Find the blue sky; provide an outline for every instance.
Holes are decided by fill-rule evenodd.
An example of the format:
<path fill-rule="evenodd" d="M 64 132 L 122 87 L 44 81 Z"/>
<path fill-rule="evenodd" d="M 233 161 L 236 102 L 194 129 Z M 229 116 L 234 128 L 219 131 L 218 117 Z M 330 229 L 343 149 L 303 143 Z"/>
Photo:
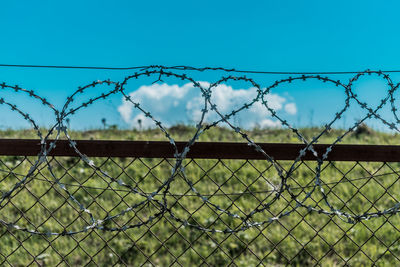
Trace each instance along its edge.
<path fill-rule="evenodd" d="M 229 68 L 277 71 L 337 71 L 375 69 L 400 69 L 399 58 L 398 12 L 400 5 L 398 1 L 170 1 L 32 1 L 3 1 L 0 5 L 0 63 L 12 64 L 111 66 L 136 66 L 157 64 L 166 65 L 221 66 Z M 121 80 L 132 71 L 35 69 L 0 68 L 0 81 L 34 90 L 60 108 L 66 99 L 77 87 L 99 79 Z M 343 105 L 343 90 L 317 83 L 300 83 L 283 87 L 272 93 L 281 98 L 281 113 L 296 125 L 322 124 Z M 71 118 L 71 125 L 76 128 L 86 129 L 100 126 L 103 116 L 111 124 L 117 124 L 121 127 L 134 127 L 135 113 L 128 118 L 121 113 L 122 97 L 118 95 L 94 106 Z M 168 100 L 171 104 L 156 115 L 170 124 L 190 119 L 187 103 L 197 97 L 188 93 L 174 106 L 175 100 L 167 98 L 152 102 L 148 95 L 142 96 L 141 101 L 146 99 L 149 109 Z M 5 97 L 24 107 L 40 124 L 45 125 L 51 122 L 48 111 L 28 100 L 15 94 L 2 93 Z M 369 78 L 359 82 L 356 90 L 370 103 L 374 103 L 385 95 L 385 89 L 380 81 Z M 3 115 L 0 127 L 25 127 L 23 121 L 6 110 L 0 109 Z M 231 105 L 237 105 L 241 89 L 252 89 L 244 84 L 229 84 L 237 95 L 231 97 Z M 284 76 L 247 75 L 255 78 L 264 86 Z M 355 120 L 363 112 L 355 111 L 349 113 L 338 126 L 344 126 Z M 211 82 L 217 77 L 211 73 L 194 74 L 199 81 Z M 133 83 L 128 91 L 133 93 L 142 86 L 150 86 L 150 80 L 142 83 Z M 296 112 L 286 112 L 285 105 L 295 103 Z M 183 84 L 173 80 L 166 80 L 167 84 L 164 88 Z M 173 119 L 177 112 L 175 106 L 181 107 L 177 114 L 185 113 L 183 117 Z M 347 81 L 350 76 L 343 75 L 336 78 Z M 400 81 L 400 75 L 393 75 L 394 81 Z M 241 123 L 248 120 L 244 117 L 236 122 Z M 382 113 L 390 119 L 390 114 Z"/>

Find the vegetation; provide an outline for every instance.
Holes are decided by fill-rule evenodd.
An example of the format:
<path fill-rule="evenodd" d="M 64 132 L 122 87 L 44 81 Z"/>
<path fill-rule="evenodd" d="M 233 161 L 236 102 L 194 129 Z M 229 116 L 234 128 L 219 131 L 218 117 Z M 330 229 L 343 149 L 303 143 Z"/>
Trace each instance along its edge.
<path fill-rule="evenodd" d="M 0 265 L 26 266 L 33 263 L 45 266 L 65 265 L 78 266 L 85 265 L 148 266 L 186 266 L 199 265 L 224 266 L 233 263 L 239 266 L 257 266 L 260 262 L 265 266 L 282 266 L 286 265 L 303 266 L 320 264 L 324 266 L 362 265 L 396 266 L 399 262 L 400 248 L 398 227 L 400 220 L 398 215 L 380 217 L 353 225 L 344 222 L 339 218 L 311 212 L 301 208 L 277 221 L 234 234 L 206 233 L 186 226 L 167 215 L 156 218 L 148 224 L 137 228 L 114 232 L 95 230 L 71 236 L 38 236 L 0 226 Z M 273 199 L 280 180 L 275 169 L 267 161 L 186 159 L 185 172 L 198 191 L 207 196 L 210 201 L 223 208 L 241 215 L 248 213 Z M 397 202 L 400 186 L 397 172 L 400 168 L 398 163 L 332 162 L 324 163 L 321 175 L 323 186 L 331 204 L 349 213 L 360 214 L 389 208 Z M 44 164 L 30 181 L 0 206 L 0 219 L 42 232 L 57 232 L 81 230 L 91 221 L 55 182 Z M 50 159 L 50 165 L 56 176 L 81 203 L 90 210 L 97 220 L 117 213 L 144 199 L 97 173 L 77 158 L 58 157 Z M 94 162 L 110 175 L 144 192 L 152 192 L 168 178 L 174 163 L 172 159 L 94 158 Z M 205 227 L 220 229 L 239 227 L 241 222 L 211 208 L 192 192 L 182 176 L 178 174 L 167 197 L 169 207 L 180 218 Z M 166 140 L 159 130 L 128 131 L 113 129 L 106 130 L 72 131 L 71 137 L 78 139 Z M 34 161 L 34 157 L 3 157 L 0 162 L 0 193 L 7 192 L 28 170 Z M 316 162 L 305 162 L 299 166 L 287 182 L 300 200 L 313 189 Z M 378 132 L 367 129 L 359 129 L 346 137 L 342 143 L 388 144 L 398 144 L 398 135 Z M 105 224 L 110 228 L 137 224 L 158 213 L 159 207 L 152 202 Z M 299 142 L 292 132 L 280 129 L 270 130 L 255 129 L 248 133 L 255 142 Z M 269 209 L 254 216 L 253 221 L 264 221 L 281 213 L 293 209 L 295 202 L 285 192 Z M 226 128 L 215 128 L 201 136 L 200 141 L 243 141 L 240 136 Z M 175 140 L 186 140 L 193 135 L 195 129 L 185 126 L 174 126 L 169 130 Z M 0 133 L 1 138 L 37 138 L 35 132 L 26 130 L 5 130 Z M 306 204 L 329 210 L 317 189 Z M 321 138 L 320 143 L 333 142 L 344 131 L 332 130 Z M 301 129 L 308 139 L 322 130 L 317 128 Z M 287 169 L 293 162 L 281 161 L 281 165 Z M 158 195 L 154 198 L 162 201 L 162 196 Z"/>

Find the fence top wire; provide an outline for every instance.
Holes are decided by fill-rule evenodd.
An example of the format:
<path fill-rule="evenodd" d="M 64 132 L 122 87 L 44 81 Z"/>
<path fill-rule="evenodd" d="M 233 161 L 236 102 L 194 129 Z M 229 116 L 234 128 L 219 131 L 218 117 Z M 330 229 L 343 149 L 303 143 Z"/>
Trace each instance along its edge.
<path fill-rule="evenodd" d="M 34 163 L 26 174 L 0 198 L 0 207 L 4 206 L 9 198 L 32 179 L 36 170 L 45 165 L 54 181 L 67 195 L 69 199 L 82 213 L 86 213 L 91 220 L 86 227 L 77 231 L 41 231 L 20 226 L 14 223 L 0 219 L 0 223 L 12 229 L 39 235 L 73 235 L 95 229 L 110 231 L 122 231 L 132 228 L 138 228 L 148 224 L 157 218 L 167 215 L 174 220 L 186 226 L 202 231 L 213 233 L 233 233 L 275 222 L 301 209 L 323 215 L 336 216 L 347 223 L 354 223 L 369 219 L 399 213 L 400 201 L 384 210 L 354 214 L 332 205 L 327 194 L 324 190 L 321 178 L 322 164 L 326 162 L 333 149 L 346 136 L 366 120 L 372 118 L 378 120 L 394 131 L 400 132 L 400 122 L 395 104 L 394 92 L 398 89 L 399 83 L 395 84 L 386 72 L 368 70 L 356 73 L 347 83 L 315 73 L 301 73 L 297 76 L 280 79 L 265 87 L 261 86 L 255 79 L 244 76 L 237 76 L 230 73 L 247 72 L 221 68 L 195 68 L 184 66 L 169 67 L 157 66 L 134 67 L 138 71 L 119 81 L 103 80 L 95 81 L 79 88 L 67 98 L 63 107 L 59 110 L 47 100 L 32 90 L 22 88 L 17 85 L 9 85 L 4 82 L 0 84 L 1 90 L 12 90 L 18 93 L 26 94 L 49 108 L 55 113 L 56 123 L 44 134 L 32 117 L 7 99 L 0 97 L 0 105 L 4 105 L 16 112 L 32 125 L 40 139 L 40 150 Z M 174 162 L 171 166 L 171 173 L 156 190 L 150 193 L 145 193 L 117 178 L 111 176 L 80 150 L 79 146 L 70 136 L 65 122 L 72 114 L 114 94 L 120 94 L 147 118 L 151 119 L 168 140 L 173 149 Z M 193 182 L 186 174 L 184 161 L 201 135 L 221 123 L 225 123 L 232 131 L 241 136 L 247 145 L 262 156 L 276 171 L 280 179 L 280 183 L 272 199 L 243 216 L 223 208 L 199 192 Z M 203 106 L 200 117 L 193 135 L 181 148 L 173 138 L 167 128 L 139 103 L 134 101 L 126 91 L 127 83 L 132 79 L 140 79 L 144 77 L 154 78 L 154 82 L 159 82 L 165 77 L 177 78 L 190 83 L 201 92 Z M 287 121 L 280 117 L 276 111 L 270 104 L 267 97 L 272 89 L 284 84 L 310 80 L 332 84 L 344 90 L 346 97 L 343 108 L 337 112 L 332 121 L 326 124 L 318 135 L 309 140 L 297 129 Z M 86 165 L 98 173 L 112 185 L 127 190 L 133 194 L 141 196 L 143 200 L 135 203 L 118 213 L 99 219 L 70 192 L 67 185 L 62 183 L 49 162 L 49 155 L 56 147 L 62 134 L 66 137 L 68 144 Z M 290 167 L 284 169 L 261 145 L 257 143 L 242 129 L 230 121 L 232 117 L 256 103 L 263 105 L 282 126 L 291 130 L 304 145 L 298 151 Z M 181 218 L 175 214 L 169 205 L 167 197 L 173 185 L 172 183 L 179 175 L 190 188 L 191 192 L 219 214 L 224 214 L 241 223 L 235 228 L 226 227 L 222 228 L 205 227 Z M 216 86 L 233 81 L 246 82 L 257 89 L 257 97 L 226 114 L 220 111 L 219 107 L 212 101 L 211 97 Z M 359 99 L 352 89 L 355 82 L 365 75 L 373 75 L 381 78 L 388 86 L 388 92 L 377 107 L 373 107 Z M 316 144 L 321 137 L 329 131 L 334 123 L 342 118 L 343 114 L 350 106 L 350 100 L 355 100 L 354 102 L 368 113 L 350 127 L 333 142 L 325 147 L 322 151 L 318 150 Z M 300 198 L 287 183 L 308 152 L 315 157 L 314 183 L 304 197 Z M 110 228 L 106 222 L 128 214 L 150 203 L 157 207 L 160 211 L 139 223 Z M 295 204 L 291 209 L 260 221 L 254 221 L 254 215 L 269 209 L 281 197 L 284 192 L 290 195 Z M 227 74 L 217 81 L 206 86 L 190 77 L 186 71 L 221 71 Z M 73 108 L 71 106 L 76 96 L 100 85 L 109 86 L 109 90 Z M 307 200 L 318 191 L 322 195 L 323 201 L 328 208 L 324 209 L 306 204 Z M 395 122 L 389 122 L 377 113 L 386 105 L 390 105 L 391 110 L 395 118 Z M 206 114 L 211 111 L 220 117 L 212 123 L 205 123 Z M 55 140 L 48 139 L 55 134 Z M 162 195 L 161 199 L 154 197 Z"/>
<path fill-rule="evenodd" d="M 167 66 L 159 65 L 139 66 L 121 67 L 101 66 L 81 66 L 59 65 L 47 65 L 25 64 L 0 64 L 0 67 L 19 68 L 34 68 L 57 69 L 66 69 L 99 70 L 138 70 L 142 71 L 150 69 L 182 70 L 187 71 L 219 71 L 240 73 L 257 74 L 269 74 L 292 75 L 329 75 L 352 74 L 356 74 L 364 71 L 275 71 L 253 70 L 237 69 L 233 68 L 215 67 L 196 67 L 180 65 L 178 66 Z M 400 73 L 400 70 L 381 70 L 382 73 Z"/>

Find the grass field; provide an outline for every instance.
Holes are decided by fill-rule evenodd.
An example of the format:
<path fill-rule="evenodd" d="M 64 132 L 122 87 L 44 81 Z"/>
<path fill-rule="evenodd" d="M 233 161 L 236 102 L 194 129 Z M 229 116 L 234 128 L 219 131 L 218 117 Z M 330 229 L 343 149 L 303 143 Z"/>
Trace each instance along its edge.
<path fill-rule="evenodd" d="M 25 266 L 29 264 L 47 266 L 97 266 L 142 266 L 223 266 L 227 265 L 248 266 L 304 266 L 311 265 L 334 266 L 362 266 L 375 264 L 379 266 L 397 266 L 400 262 L 400 219 L 398 215 L 380 217 L 353 225 L 344 222 L 338 218 L 316 213 L 300 208 L 288 216 L 276 221 L 238 233 L 207 233 L 183 225 L 166 214 L 141 227 L 115 232 L 94 230 L 72 236 L 37 236 L 0 225 L 0 265 Z M 274 197 L 280 182 L 277 172 L 267 161 L 253 160 L 215 160 L 185 159 L 185 173 L 197 190 L 215 204 L 232 212 L 243 215 L 268 202 Z M 375 211 L 393 206 L 399 198 L 400 185 L 398 172 L 400 163 L 328 162 L 323 165 L 321 177 L 331 204 L 350 213 L 358 214 Z M 27 183 L 0 206 L 0 219 L 43 232 L 73 231 L 82 229 L 90 223 L 89 215 L 81 212 L 78 207 L 55 182 L 44 164 Z M 98 220 L 116 214 L 134 204 L 140 202 L 143 198 L 114 183 L 90 168 L 77 158 L 58 157 L 49 159 L 55 175 L 68 189 Z M 94 158 L 94 162 L 110 175 L 144 192 L 153 192 L 170 176 L 174 159 Z M 171 185 L 170 192 L 167 196 L 168 205 L 179 218 L 206 227 L 220 229 L 239 227 L 241 222 L 217 211 L 197 197 L 179 174 Z M 134 131 L 112 130 L 92 130 L 81 132 L 71 132 L 71 137 L 78 139 L 166 140 L 157 130 Z M 2 193 L 6 192 L 28 171 L 35 157 L 2 157 L 0 163 L 0 189 Z M 305 162 L 299 166 L 287 182 L 301 200 L 311 190 L 314 183 L 316 162 Z M 363 144 L 399 144 L 398 135 L 375 132 L 369 129 L 363 129 L 346 137 L 342 143 Z M 159 208 L 153 202 L 106 223 L 107 227 L 119 227 L 140 223 L 158 212 Z M 255 142 L 300 142 L 295 136 L 286 130 L 267 130 L 256 129 L 248 133 Z M 254 216 L 253 221 L 264 221 L 281 213 L 292 209 L 295 204 L 289 194 L 285 193 L 269 209 Z M 224 128 L 215 128 L 204 134 L 199 141 L 242 141 L 241 137 Z M 194 129 L 184 126 L 175 126 L 169 130 L 175 140 L 186 140 L 194 133 Z M 35 132 L 20 130 L 0 131 L 0 138 L 35 138 Z M 328 209 L 317 190 L 305 204 Z M 322 137 L 319 143 L 332 143 L 343 131 L 334 130 Z M 301 130 L 307 138 L 311 138 L 322 129 L 309 128 Z M 284 168 L 288 169 L 293 162 L 279 161 Z M 162 196 L 154 196 L 158 200 L 162 200 Z"/>

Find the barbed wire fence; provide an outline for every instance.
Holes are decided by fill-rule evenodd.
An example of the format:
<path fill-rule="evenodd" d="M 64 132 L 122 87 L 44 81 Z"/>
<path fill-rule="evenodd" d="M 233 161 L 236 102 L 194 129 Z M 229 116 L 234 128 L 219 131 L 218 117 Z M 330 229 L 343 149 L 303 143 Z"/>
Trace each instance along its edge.
<path fill-rule="evenodd" d="M 28 173 L 15 173 L 10 169 L 4 172 L 18 177 L 16 182 L 6 190 L 2 189 L 0 200 L 0 223 L 9 231 L 24 232 L 33 236 L 55 237 L 60 236 L 73 236 L 94 231 L 119 232 L 133 231 L 135 229 L 147 231 L 149 226 L 163 218 L 167 218 L 187 228 L 212 235 L 221 234 L 226 235 L 239 234 L 253 228 L 260 228 L 266 225 L 279 223 L 287 217 L 304 212 L 320 217 L 337 218 L 347 224 L 354 225 L 367 221 L 398 214 L 400 209 L 400 201 L 391 202 L 391 205 L 379 210 L 354 212 L 348 210 L 345 205 L 336 205 L 338 201 L 331 201 L 332 189 L 326 191 L 326 185 L 321 176 L 327 165 L 336 166 L 328 160 L 329 155 L 342 140 L 368 119 L 376 119 L 393 131 L 399 132 L 400 121 L 394 95 L 400 84 L 392 81 L 387 71 L 376 71 L 368 70 L 356 73 L 347 83 L 318 73 L 294 73 L 267 86 L 261 86 L 255 79 L 242 75 L 254 73 L 287 74 L 280 72 L 258 72 L 219 68 L 195 68 L 187 66 L 166 67 L 157 65 L 133 68 L 138 71 L 120 81 L 103 80 L 93 82 L 79 88 L 67 98 L 63 108 L 59 110 L 47 100 L 32 90 L 5 83 L 0 84 L 0 90 L 10 90 L 27 95 L 52 110 L 56 118 L 54 125 L 45 134 L 31 115 L 5 98 L 0 98 L 0 104 L 19 114 L 25 120 L 30 123 L 40 139 L 40 151 L 35 160 L 31 159 Z M 170 169 L 170 174 L 160 179 L 157 187 L 150 192 L 145 192 L 140 188 L 114 175 L 95 160 L 84 154 L 69 133 L 66 120 L 75 113 L 109 97 L 116 94 L 120 94 L 147 118 L 151 119 L 174 149 L 174 160 L 163 159 Z M 231 199 L 232 204 L 228 205 L 212 199 L 215 194 L 204 193 L 196 186 L 196 182 L 188 171 L 188 160 L 192 164 L 198 164 L 187 156 L 191 149 L 201 135 L 224 123 L 255 151 L 263 155 L 269 171 L 273 170 L 279 178 L 275 183 L 264 181 L 270 196 L 263 199 L 256 198 L 259 203 L 251 210 L 247 212 L 240 208 L 240 204 Z M 131 79 L 154 78 L 154 83 L 162 82 L 167 76 L 190 83 L 202 93 L 202 106 L 201 115 L 193 134 L 182 149 L 178 147 L 169 129 L 140 103 L 134 101 L 127 91 L 127 84 Z M 301 131 L 282 118 L 270 104 L 267 97 L 273 89 L 285 84 L 310 81 L 314 80 L 333 85 L 344 91 L 346 95 L 344 105 L 338 111 L 330 122 L 323 126 L 322 131 L 310 140 L 303 135 Z M 67 196 L 64 202 L 79 211 L 79 217 L 85 217 L 85 225 L 77 229 L 71 221 L 63 230 L 35 223 L 19 224 L 12 220 L 6 220 L 1 211 L 11 204 L 11 200 L 18 194 L 41 173 L 46 171 L 52 179 L 42 178 L 58 188 Z M 54 163 L 58 161 L 51 155 L 60 138 L 66 138 L 82 163 L 103 179 L 111 192 L 124 192 L 135 200 L 122 209 L 102 217 L 97 216 L 74 191 L 75 187 L 86 187 L 80 184 L 64 183 Z M 273 118 L 280 122 L 283 128 L 287 128 L 305 145 L 290 164 L 281 163 L 268 154 L 245 130 L 232 123 L 230 119 L 256 104 L 261 103 L 269 112 Z M 233 223 L 224 224 L 210 223 L 206 225 L 181 215 L 174 211 L 174 207 L 182 196 L 173 192 L 178 179 L 184 182 L 190 191 L 184 194 L 197 198 L 220 218 L 224 216 Z M 235 81 L 247 83 L 257 89 L 257 94 L 251 101 L 228 113 L 224 114 L 212 100 L 213 90 L 220 85 Z M 351 99 L 367 112 L 364 117 L 353 124 L 330 144 L 323 153 L 318 153 L 314 145 L 325 135 L 350 107 Z M 354 91 L 353 84 L 362 77 L 372 75 L 381 78 L 388 86 L 387 94 L 376 107 L 371 107 L 368 103 L 361 100 Z M 309 150 L 315 157 L 313 168 L 309 167 L 311 180 L 305 185 L 293 186 L 289 184 L 300 167 L 305 165 L 304 157 Z M 206 86 L 189 76 L 189 72 L 221 71 L 227 75 Z M 110 87 L 108 91 L 86 101 L 76 107 L 72 107 L 75 97 L 90 90 L 94 90 L 101 85 Z M 156 212 L 136 222 L 119 225 L 113 222 L 124 217 L 134 216 L 147 207 L 154 207 Z M 269 211 L 283 198 L 288 197 L 292 204 L 276 214 L 268 215 Z M 378 112 L 388 105 L 395 119 L 394 123 L 385 119 Z M 207 114 L 212 112 L 218 115 L 218 120 L 205 123 Z M 247 191 L 231 193 L 242 195 L 255 193 Z M 349 72 L 333 72 L 325 74 L 349 74 Z M 321 201 L 315 202 L 316 195 L 321 196 Z M 396 169 L 391 169 L 391 174 L 397 174 Z M 344 180 L 336 183 L 347 182 L 355 182 L 351 180 Z M 171 201 L 171 196 L 176 197 L 175 201 Z M 368 177 L 375 177 L 373 172 Z M 218 164 L 225 164 L 220 160 Z M 3 255 L 6 263 L 7 257 Z"/>

